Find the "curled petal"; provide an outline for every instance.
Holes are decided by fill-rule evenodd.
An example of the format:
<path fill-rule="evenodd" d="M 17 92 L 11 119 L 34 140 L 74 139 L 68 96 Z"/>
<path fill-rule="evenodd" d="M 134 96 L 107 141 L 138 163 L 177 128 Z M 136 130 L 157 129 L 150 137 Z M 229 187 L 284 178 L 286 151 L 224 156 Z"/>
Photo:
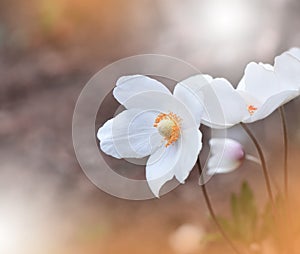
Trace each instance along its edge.
<path fill-rule="evenodd" d="M 266 100 L 271 96 L 282 91 L 279 80 L 272 69 L 266 65 L 252 62 L 247 65 L 243 78 L 237 87 L 237 91 L 244 91 L 250 94 L 263 103 Z"/>

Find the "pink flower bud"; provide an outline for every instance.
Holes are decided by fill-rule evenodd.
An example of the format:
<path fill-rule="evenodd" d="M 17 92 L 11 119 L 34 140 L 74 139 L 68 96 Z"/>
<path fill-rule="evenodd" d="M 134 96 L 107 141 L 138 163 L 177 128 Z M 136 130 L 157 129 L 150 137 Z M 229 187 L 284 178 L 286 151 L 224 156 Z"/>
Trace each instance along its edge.
<path fill-rule="evenodd" d="M 227 173 L 233 171 L 239 167 L 242 163 L 245 158 L 245 153 L 242 145 L 238 142 L 232 139 L 214 138 L 209 141 L 211 156 L 208 161 L 208 171 L 207 173 L 211 175 L 217 173 Z"/>

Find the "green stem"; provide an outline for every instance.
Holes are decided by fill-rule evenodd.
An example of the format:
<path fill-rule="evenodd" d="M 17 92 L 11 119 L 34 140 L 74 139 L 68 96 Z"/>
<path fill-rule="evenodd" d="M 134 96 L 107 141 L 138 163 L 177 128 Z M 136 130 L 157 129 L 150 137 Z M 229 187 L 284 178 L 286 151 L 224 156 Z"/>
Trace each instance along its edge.
<path fill-rule="evenodd" d="M 236 254 L 240 254 L 241 253 L 236 247 L 232 241 L 226 233 L 220 224 L 216 216 L 211 204 L 206 187 L 202 173 L 203 173 L 200 161 L 200 159 L 199 157 L 197 162 L 198 164 L 198 168 L 200 176 L 200 184 L 205 200 L 207 207 L 214 222 L 216 226 L 225 240 L 232 249 Z"/>

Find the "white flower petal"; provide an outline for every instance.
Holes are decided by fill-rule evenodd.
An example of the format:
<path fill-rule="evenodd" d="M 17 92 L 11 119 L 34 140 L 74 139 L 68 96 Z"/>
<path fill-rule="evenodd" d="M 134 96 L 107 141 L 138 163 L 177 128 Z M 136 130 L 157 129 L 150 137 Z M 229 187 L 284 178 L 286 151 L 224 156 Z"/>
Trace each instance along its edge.
<path fill-rule="evenodd" d="M 172 145 L 168 146 L 167 148 L 163 146 L 151 155 L 150 156 L 147 162 L 146 169 L 146 178 L 149 186 L 151 190 L 156 197 L 159 197 L 159 192 L 161 188 L 167 181 L 171 180 L 174 176 L 174 168 L 177 162 L 180 152 L 179 146 L 181 146 L 180 142 L 177 142 Z"/>
<path fill-rule="evenodd" d="M 282 90 L 279 81 L 274 72 L 264 65 L 251 62 L 246 67 L 244 76 L 241 83 L 237 87 L 237 91 L 245 91 L 253 95 L 254 97 L 263 102 L 268 99 L 272 95 L 278 93 Z"/>
<path fill-rule="evenodd" d="M 261 101 L 252 94 L 246 91 L 242 90 L 237 90 L 237 91 L 244 100 L 246 104 L 247 108 L 251 105 L 255 107 L 256 108 L 258 108 L 264 103 Z"/>
<path fill-rule="evenodd" d="M 163 84 L 156 80 L 142 75 L 132 75 L 128 76 L 124 76 L 118 79 L 116 85 L 116 86 L 113 91 L 113 94 L 116 99 L 119 103 L 123 105 L 125 101 L 126 101 L 132 96 L 134 96 L 142 92 L 151 91 L 156 91 L 171 95 L 171 93 Z"/>
<path fill-rule="evenodd" d="M 190 172 L 193 168 L 196 163 L 197 159 L 202 147 L 202 134 L 198 129 L 190 128 L 192 129 L 184 130 L 181 134 L 181 140 L 180 155 L 174 169 L 176 178 L 180 183 L 184 183 L 186 178 L 189 176 Z"/>
<path fill-rule="evenodd" d="M 292 56 L 296 58 L 300 61 L 300 48 L 298 48 L 294 47 L 296 48 L 291 48 L 287 53 L 291 54 Z"/>
<path fill-rule="evenodd" d="M 182 119 L 182 123 L 181 127 L 184 129 L 193 127 L 198 128 L 194 119 L 190 112 L 183 103 L 178 100 L 174 96 L 159 92 L 149 91 L 151 92 L 144 92 L 139 94 L 135 96 L 130 97 L 123 105 L 128 109 L 133 108 L 138 108 L 142 110 L 158 111 L 164 113 L 168 113 L 172 112 L 178 116 Z"/>
<path fill-rule="evenodd" d="M 100 128 L 99 129 L 97 133 L 97 137 L 100 141 L 100 147 L 103 152 L 106 153 L 106 154 L 119 159 L 123 157 L 118 153 L 118 152 L 116 148 L 113 144 L 113 139 L 112 130 L 113 120 L 115 119 L 110 119 Z"/>
<path fill-rule="evenodd" d="M 299 95 L 299 89 L 296 84 L 300 84 L 300 61 L 286 52 L 275 58 L 275 63 L 274 68 L 270 65 L 260 63 L 260 64 L 253 63 L 248 64 L 245 70 L 245 74 L 237 88 L 237 90 L 244 99 L 248 106 L 252 106 L 258 109 L 242 121 L 247 123 L 256 121 L 265 118 L 280 106 Z"/>
<path fill-rule="evenodd" d="M 196 75 L 184 80 L 184 82 L 197 98 L 204 101 L 204 110 L 202 118 L 202 122 L 210 127 L 215 128 L 226 128 L 231 126 L 239 122 L 247 116 L 247 108 L 244 101 L 238 93 L 236 92 L 228 81 L 224 79 L 213 79 L 210 75 Z"/>
<path fill-rule="evenodd" d="M 159 195 L 159 191 L 163 184 L 172 179 L 174 175 L 179 182 L 183 183 L 188 176 L 190 172 L 193 168 L 198 158 L 198 156 L 202 147 L 202 143 L 201 140 L 202 136 L 201 132 L 197 129 L 192 129 L 186 130 L 182 133 L 182 138 L 172 145 L 167 148 L 165 152 L 162 155 L 161 150 L 156 151 L 153 155 L 151 155 L 147 163 L 146 172 L 146 177 L 150 187 L 153 193 L 157 196 Z M 163 146 L 162 149 L 166 149 Z"/>
<path fill-rule="evenodd" d="M 202 121 L 206 125 L 213 128 L 225 128 L 230 127 L 240 122 L 248 116 L 247 106 L 245 102 L 238 92 L 234 89 L 230 83 L 226 79 L 218 78 L 211 82 L 210 86 L 206 86 L 202 88 L 204 96 L 204 101 L 205 109 Z"/>
<path fill-rule="evenodd" d="M 270 64 L 266 64 L 261 62 L 259 62 L 259 65 L 263 66 L 266 70 L 273 71 L 274 71 L 274 66 Z"/>
<path fill-rule="evenodd" d="M 208 171 L 211 171 L 211 169 L 215 169 L 215 168 L 219 167 L 220 161 L 221 163 L 222 156 L 222 152 L 219 154 L 211 155 L 208 160 L 207 165 Z"/>
<path fill-rule="evenodd" d="M 245 76 L 243 76 L 238 85 L 236 89 L 238 91 L 246 91 Z"/>
<path fill-rule="evenodd" d="M 229 173 L 235 171 L 235 169 L 239 167 L 240 163 L 239 163 L 235 165 L 233 164 L 229 166 L 231 167 L 208 167 L 207 174 L 208 175 L 220 174 L 224 174 Z M 236 163 L 235 161 L 234 163 Z"/>
<path fill-rule="evenodd" d="M 248 123 L 263 119 L 264 118 L 268 116 L 273 112 L 279 107 L 298 96 L 298 91 L 294 90 L 289 90 L 287 91 L 283 91 L 279 93 L 269 97 L 254 113 L 253 115 L 243 121 L 244 123 Z"/>
<path fill-rule="evenodd" d="M 173 93 L 175 97 L 179 100 L 186 106 L 193 116 L 197 125 L 200 125 L 201 119 L 203 112 L 203 101 L 204 103 L 203 93 L 199 91 L 197 91 L 197 87 L 196 87 L 199 82 L 200 76 L 198 76 L 197 81 L 191 78 L 182 81 L 175 86 L 174 93 Z M 207 80 L 203 77 L 202 78 L 202 82 L 208 84 Z"/>
<path fill-rule="evenodd" d="M 275 71 L 279 78 L 281 83 L 282 89 L 299 89 L 300 87 L 300 60 L 297 58 L 292 54 L 288 52 L 286 52 L 281 55 L 276 57 L 275 60 L 275 66 L 274 64 Z"/>
<path fill-rule="evenodd" d="M 147 111 L 136 109 L 130 109 L 122 112 L 114 118 L 106 122 L 98 131 L 97 136 L 100 141 L 100 146 L 103 152 L 117 158 L 141 158 L 149 155 L 159 144 L 153 144 L 153 135 L 159 135 L 156 128 L 153 125 L 155 119 L 159 112 Z"/>

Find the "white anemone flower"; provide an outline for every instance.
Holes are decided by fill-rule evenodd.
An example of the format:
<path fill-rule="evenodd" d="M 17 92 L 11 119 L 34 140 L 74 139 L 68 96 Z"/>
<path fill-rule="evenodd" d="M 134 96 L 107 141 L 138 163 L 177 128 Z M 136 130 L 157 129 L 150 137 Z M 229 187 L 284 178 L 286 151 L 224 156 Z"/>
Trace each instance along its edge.
<path fill-rule="evenodd" d="M 208 161 L 208 167 L 207 174 L 210 175 L 221 173 L 228 173 L 233 171 L 240 167 L 246 156 L 243 147 L 240 143 L 235 140 L 227 138 L 212 138 L 209 142 L 211 155 Z"/>
<path fill-rule="evenodd" d="M 194 95 L 184 81 L 176 85 L 173 94 L 161 83 L 154 79 L 141 75 L 133 75 L 119 78 L 113 91 L 114 98 L 127 109 L 113 118 L 109 120 L 98 130 L 97 137 L 100 141 L 100 147 L 103 152 L 115 158 L 141 158 L 149 156 L 146 166 L 146 179 L 150 188 L 154 195 L 158 197 L 160 188 L 175 176 L 180 183 L 184 183 L 195 164 L 202 147 L 202 135 L 199 129 L 203 108 L 201 96 Z"/>
<path fill-rule="evenodd" d="M 262 119 L 268 116 L 278 108 L 298 96 L 299 96 L 300 78 L 300 49 L 294 48 L 286 52 L 275 58 L 274 66 L 267 64 L 250 62 L 247 66 L 243 77 L 235 90 L 230 82 L 223 78 L 213 78 L 208 75 L 197 75 L 189 78 L 186 82 L 194 84 L 192 87 L 195 94 L 203 94 L 205 109 L 202 119 L 202 123 L 212 128 L 228 128 L 241 122 L 246 123 L 254 122 Z"/>
<path fill-rule="evenodd" d="M 300 73 L 300 61 L 289 53 L 286 52 L 275 58 L 275 62 L 274 66 L 267 64 L 259 63 L 259 64 L 252 62 L 247 65 L 244 76 L 238 85 L 236 91 L 238 91 L 245 100 L 250 116 L 242 121 L 246 123 L 253 122 L 264 118 L 268 116 L 278 108 L 293 99 L 299 95 Z"/>

